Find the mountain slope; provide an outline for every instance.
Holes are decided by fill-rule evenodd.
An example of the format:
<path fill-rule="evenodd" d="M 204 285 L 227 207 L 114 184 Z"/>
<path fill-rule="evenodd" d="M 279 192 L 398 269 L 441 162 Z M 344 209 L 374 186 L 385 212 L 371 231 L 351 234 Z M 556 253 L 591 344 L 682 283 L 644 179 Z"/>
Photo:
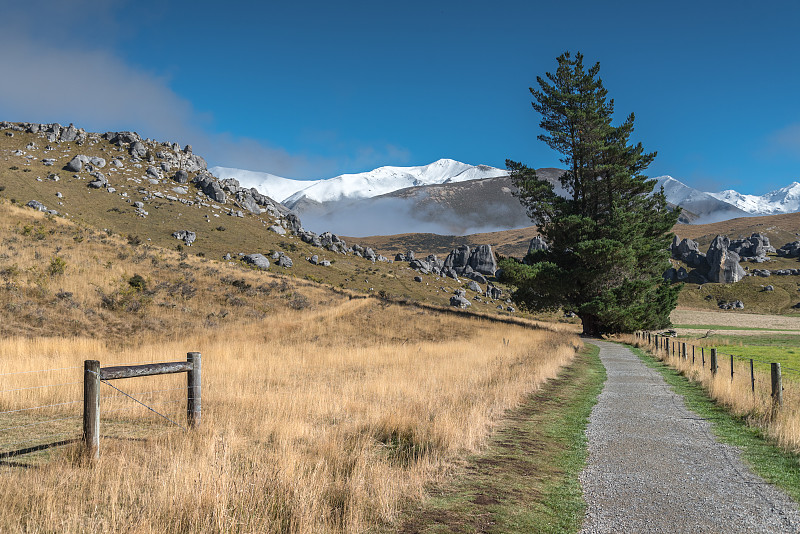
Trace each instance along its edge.
<path fill-rule="evenodd" d="M 301 180 L 289 179 L 268 173 L 225 167 L 216 166 L 209 169 L 210 172 L 221 179 L 225 179 L 232 178 L 238 180 L 243 187 L 252 188 L 256 188 L 259 192 L 276 200 L 282 202 L 296 192 L 319 183 L 322 180 Z"/>
<path fill-rule="evenodd" d="M 668 202 L 681 207 L 698 216 L 696 223 L 710 223 L 749 215 L 748 213 L 737 207 L 706 193 L 690 187 L 669 176 L 655 177 L 657 181 L 655 191 L 663 187 Z"/>
<path fill-rule="evenodd" d="M 727 190 L 717 193 L 708 193 L 713 197 L 732 205 L 748 213 L 759 215 L 766 215 L 786 213 L 792 213 L 800 211 L 800 183 L 794 182 L 789 185 L 761 196 L 742 194 L 732 190 Z"/>

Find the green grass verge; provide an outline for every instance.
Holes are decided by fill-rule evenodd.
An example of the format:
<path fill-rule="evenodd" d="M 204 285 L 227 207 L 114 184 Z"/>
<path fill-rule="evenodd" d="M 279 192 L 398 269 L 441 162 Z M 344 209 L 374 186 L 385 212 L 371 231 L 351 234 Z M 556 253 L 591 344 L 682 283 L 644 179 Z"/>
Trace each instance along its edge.
<path fill-rule="evenodd" d="M 713 432 L 720 442 L 735 446 L 740 449 L 743 460 L 760 476 L 768 482 L 775 485 L 789 495 L 796 501 L 800 503 L 800 455 L 785 452 L 767 439 L 759 429 L 748 426 L 744 418 L 730 414 L 727 410 L 708 397 L 700 384 L 692 382 L 672 368 L 639 349 L 632 348 L 633 352 L 648 366 L 659 371 L 674 391 L 684 397 L 687 408 L 711 423 Z"/>
<path fill-rule="evenodd" d="M 508 414 L 507 424 L 493 436 L 490 446 L 485 453 L 468 459 L 465 470 L 445 487 L 433 489 L 434 496 L 417 509 L 409 512 L 400 521 L 400 532 L 441 533 L 445 532 L 550 533 L 578 532 L 586 510 L 578 477 L 586 464 L 587 442 L 584 431 L 590 414 L 605 381 L 606 374 L 598 356 L 599 348 L 590 345 L 556 378 L 526 400 L 522 406 Z"/>
<path fill-rule="evenodd" d="M 721 355 L 733 355 L 739 360 L 746 361 L 752 358 L 756 369 L 766 372 L 770 371 L 769 362 L 780 363 L 786 371 L 785 375 L 787 380 L 800 380 L 800 372 L 795 372 L 790 370 L 800 371 L 800 335 L 775 333 L 767 335 L 728 335 L 722 334 L 709 336 L 703 340 L 711 343 Z M 690 342 L 698 337 L 690 335 L 680 337 Z"/>

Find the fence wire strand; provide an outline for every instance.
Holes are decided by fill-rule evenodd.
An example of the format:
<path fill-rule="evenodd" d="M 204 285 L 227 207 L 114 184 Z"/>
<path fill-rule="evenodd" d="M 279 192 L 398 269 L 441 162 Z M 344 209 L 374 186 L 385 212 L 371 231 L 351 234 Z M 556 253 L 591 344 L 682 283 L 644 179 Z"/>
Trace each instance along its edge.
<path fill-rule="evenodd" d="M 170 422 L 186 431 L 186 428 L 171 419 L 148 406 L 135 398 L 109 383 L 108 381 L 101 380 L 101 382 L 114 389 L 121 393 L 135 402 L 146 408 L 156 414 Z"/>
<path fill-rule="evenodd" d="M 84 367 L 82 366 L 74 366 L 76 367 L 57 368 L 40 370 L 28 371 L 17 372 L 7 373 L 1 373 L 0 376 L 9 376 L 13 375 L 26 374 L 46 372 L 64 370 L 79 369 Z"/>
<path fill-rule="evenodd" d="M 45 408 L 52 407 L 81 403 L 84 401 L 79 400 L 78 401 L 74 401 L 38 406 L 27 408 L 0 412 L 0 415 L 10 413 L 15 413 L 19 412 Z"/>
<path fill-rule="evenodd" d="M 82 384 L 84 382 L 71 382 L 69 383 L 49 384 L 47 385 L 26 387 L 24 388 L 20 388 L 4 390 L 0 390 L 0 393 L 14 392 L 19 391 L 55 387 Z"/>

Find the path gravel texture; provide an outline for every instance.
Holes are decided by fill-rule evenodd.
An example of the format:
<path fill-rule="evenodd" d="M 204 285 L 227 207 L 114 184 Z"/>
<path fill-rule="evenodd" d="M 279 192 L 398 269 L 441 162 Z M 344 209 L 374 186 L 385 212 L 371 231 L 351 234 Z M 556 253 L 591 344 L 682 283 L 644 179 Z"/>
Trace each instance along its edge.
<path fill-rule="evenodd" d="M 731 533 L 800 533 L 800 512 L 797 505 L 782 493 L 753 473 L 741 462 L 738 449 L 717 442 L 710 430 L 710 423 L 686 409 L 682 396 L 672 392 L 658 372 L 649 368 L 625 346 L 591 340 L 600 347 L 600 357 L 607 371 L 607 381 L 591 416 L 587 431 L 589 446 L 588 464 L 580 477 L 588 507 L 582 529 L 583 533 L 632 533 L 637 532 L 670 533 L 686 532 Z"/>

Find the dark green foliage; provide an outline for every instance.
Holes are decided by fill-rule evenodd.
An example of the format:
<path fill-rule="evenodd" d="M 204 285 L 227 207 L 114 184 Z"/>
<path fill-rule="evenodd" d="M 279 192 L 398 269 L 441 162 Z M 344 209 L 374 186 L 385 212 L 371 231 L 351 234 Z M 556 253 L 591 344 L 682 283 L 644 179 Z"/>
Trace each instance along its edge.
<path fill-rule="evenodd" d="M 135 274 L 127 281 L 130 287 L 137 291 L 143 291 L 147 289 L 147 284 L 145 279 L 139 274 Z"/>
<path fill-rule="evenodd" d="M 560 180 L 569 197 L 557 196 L 552 184 L 537 177 L 535 170 L 513 161 L 506 161 L 511 177 L 518 189 L 517 195 L 549 245 L 549 250 L 529 254 L 523 262 L 508 259 L 501 262 L 504 279 L 517 287 L 513 297 L 518 304 L 533 310 L 563 309 L 575 312 L 582 320 L 585 334 L 594 335 L 605 332 L 628 332 L 645 328 L 661 328 L 669 325 L 669 314 L 676 304 L 679 288 L 663 282 L 661 275 L 669 266 L 667 248 L 672 238 L 671 228 L 677 221 L 679 210 L 669 211 L 662 191 L 652 194 L 655 182 L 640 173 L 654 160 L 655 153 L 645 153 L 641 144 L 629 144 L 635 118 L 632 113 L 619 127 L 612 124 L 614 105 L 599 77 L 599 63 L 585 71 L 582 54 L 559 56 L 557 73 L 537 78 L 539 89 L 531 89 L 534 109 L 543 116 L 540 125 L 545 133 L 537 137 L 560 154 L 567 169 Z"/>

